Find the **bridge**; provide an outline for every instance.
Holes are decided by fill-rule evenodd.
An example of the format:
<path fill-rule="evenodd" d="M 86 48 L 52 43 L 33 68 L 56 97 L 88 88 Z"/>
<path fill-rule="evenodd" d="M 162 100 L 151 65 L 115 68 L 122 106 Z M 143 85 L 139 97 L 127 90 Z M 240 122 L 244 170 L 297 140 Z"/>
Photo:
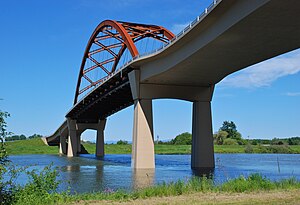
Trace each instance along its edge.
<path fill-rule="evenodd" d="M 176 36 L 165 28 L 159 26 L 107 20 L 99 24 L 89 39 L 80 68 L 73 107 L 66 113 L 66 119 L 58 129 L 50 136 L 43 140 L 50 146 L 59 146 L 59 152 L 71 157 L 81 153 L 80 135 L 87 129 L 97 130 L 96 143 L 96 156 L 104 157 L 104 131 L 107 117 L 129 106 L 134 104 L 134 116 L 132 146 L 132 168 L 155 168 L 154 155 L 152 100 L 166 98 L 186 100 L 193 103 L 192 124 L 192 142 L 191 165 L 193 169 L 200 169 L 215 168 L 214 158 L 211 107 L 211 102 L 215 85 L 228 75 L 249 66 L 293 50 L 300 47 L 300 1 L 296 0 L 285 1 L 279 0 L 216 0 L 208 8 L 181 32 Z M 144 48 L 150 45 L 139 43 L 150 39 L 153 44 L 161 46 L 149 52 Z"/>

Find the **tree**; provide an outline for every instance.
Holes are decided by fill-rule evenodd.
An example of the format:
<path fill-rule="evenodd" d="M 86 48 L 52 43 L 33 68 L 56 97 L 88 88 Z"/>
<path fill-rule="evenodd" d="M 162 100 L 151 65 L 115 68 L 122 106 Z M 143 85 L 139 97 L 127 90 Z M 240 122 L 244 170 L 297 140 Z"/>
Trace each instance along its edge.
<path fill-rule="evenodd" d="M 230 138 L 226 138 L 228 139 L 225 139 L 223 144 L 226 145 L 238 145 L 238 144 L 237 140 Z"/>
<path fill-rule="evenodd" d="M 237 130 L 237 128 L 234 122 L 232 121 L 228 122 L 230 121 L 224 121 L 222 127 L 221 126 L 220 131 L 226 131 L 228 134 L 227 138 L 235 139 L 237 140 L 241 140 L 242 136 L 241 135 Z"/>
<path fill-rule="evenodd" d="M 191 145 L 192 143 L 192 134 L 191 134 L 187 132 L 186 132 L 184 133 L 183 133 L 179 135 L 177 135 L 172 141 L 171 139 L 172 144 L 179 145 Z"/>
<path fill-rule="evenodd" d="M 222 145 L 223 144 L 225 139 L 228 137 L 228 133 L 225 131 L 220 130 L 220 131 L 215 134 L 214 135 L 214 143 L 218 145 Z"/>
<path fill-rule="evenodd" d="M 44 136 L 37 134 L 32 134 L 34 135 L 27 137 L 30 139 L 38 138 L 42 138 Z"/>
<path fill-rule="evenodd" d="M 22 134 L 21 136 L 20 134 L 19 140 L 26 140 L 26 136 Z"/>
<path fill-rule="evenodd" d="M 7 128 L 7 124 L 5 120 L 6 118 L 10 116 L 9 113 L 5 112 L 2 112 L 0 109 L 0 171 L 2 166 L 8 161 L 7 158 L 7 153 L 5 147 L 4 140 L 6 136 L 10 134 L 6 129 Z"/>
<path fill-rule="evenodd" d="M 118 142 L 117 140 L 117 145 L 127 145 L 128 143 L 129 142 L 124 140 L 123 142 L 123 140 L 119 140 Z"/>

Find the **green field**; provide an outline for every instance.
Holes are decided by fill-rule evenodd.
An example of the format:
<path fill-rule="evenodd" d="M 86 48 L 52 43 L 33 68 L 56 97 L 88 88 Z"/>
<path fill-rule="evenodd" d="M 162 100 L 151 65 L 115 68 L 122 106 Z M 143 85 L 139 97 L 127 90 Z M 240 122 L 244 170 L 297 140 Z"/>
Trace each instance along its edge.
<path fill-rule="evenodd" d="M 44 144 L 41 139 L 31 139 L 29 140 L 22 140 L 10 142 L 6 143 L 7 147 L 7 151 L 9 155 L 29 154 L 58 154 L 58 147 L 51 147 Z M 191 154 L 191 145 L 164 145 L 158 144 L 160 145 L 155 145 L 155 154 Z M 110 144 L 105 146 L 105 154 L 131 154 L 131 145 L 122 145 Z M 247 146 L 241 145 L 215 145 L 215 153 L 245 153 L 245 147 Z M 88 150 L 88 152 L 92 154 L 95 153 L 95 144 L 83 143 L 84 147 Z M 300 153 L 300 145 L 295 145 L 293 146 L 288 146 L 289 153 Z M 253 153 L 262 153 L 261 146 L 255 145 L 257 146 L 253 146 Z M 272 153 L 286 153 L 280 150 L 279 150 Z"/>

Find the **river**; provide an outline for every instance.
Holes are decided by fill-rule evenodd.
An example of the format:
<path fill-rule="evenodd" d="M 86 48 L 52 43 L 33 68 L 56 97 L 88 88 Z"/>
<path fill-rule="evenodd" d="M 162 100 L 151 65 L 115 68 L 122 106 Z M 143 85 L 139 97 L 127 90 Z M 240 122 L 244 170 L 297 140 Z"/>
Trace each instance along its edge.
<path fill-rule="evenodd" d="M 69 158 L 65 156 L 53 155 L 22 155 L 9 157 L 13 164 L 21 166 L 32 166 L 28 169 L 34 169 L 41 170 L 52 162 L 54 167 L 59 171 L 59 178 L 62 182 L 58 190 L 66 190 L 69 186 L 72 192 L 76 192 L 80 193 L 84 192 L 103 191 L 122 189 L 128 190 L 166 182 L 181 180 L 187 180 L 195 174 L 190 167 L 191 155 L 155 155 L 156 166 L 155 170 L 147 170 L 135 171 L 131 169 L 131 155 L 107 155 L 101 160 L 94 157 L 94 155 L 86 154 L 79 157 Z M 216 183 L 222 183 L 228 179 L 237 177 L 241 175 L 247 176 L 252 173 L 259 173 L 273 180 L 277 180 L 286 178 L 295 177 L 300 181 L 300 154 L 215 154 L 216 167 L 213 176 Z M 26 175 L 21 174 L 16 182 L 23 184 L 28 180 Z"/>

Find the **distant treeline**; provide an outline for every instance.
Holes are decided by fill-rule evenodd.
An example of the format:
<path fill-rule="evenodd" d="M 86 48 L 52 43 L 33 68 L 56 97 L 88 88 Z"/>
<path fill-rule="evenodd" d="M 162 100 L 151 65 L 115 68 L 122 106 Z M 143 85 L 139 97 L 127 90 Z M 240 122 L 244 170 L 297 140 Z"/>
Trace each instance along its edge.
<path fill-rule="evenodd" d="M 244 139 L 241 134 L 237 131 L 237 127 L 234 122 L 230 121 L 224 121 L 218 132 L 216 132 L 213 136 L 215 145 L 300 145 L 300 137 L 294 137 L 283 139 L 276 138 L 272 139 Z M 182 145 L 191 145 L 192 143 L 192 134 L 187 132 L 178 135 L 173 139 L 167 142 L 159 141 L 155 142 L 158 144 Z"/>
<path fill-rule="evenodd" d="M 250 144 L 255 145 L 263 144 L 278 145 L 300 145 L 300 137 L 293 137 L 284 139 L 275 138 L 271 140 L 263 139 L 253 139 L 249 140 Z"/>
<path fill-rule="evenodd" d="M 5 137 L 5 141 L 7 142 L 8 141 L 25 140 L 27 139 L 40 138 L 44 136 L 38 134 L 34 134 L 30 136 L 26 137 L 26 136 L 22 134 L 20 135 L 14 135 L 7 137 Z"/>

